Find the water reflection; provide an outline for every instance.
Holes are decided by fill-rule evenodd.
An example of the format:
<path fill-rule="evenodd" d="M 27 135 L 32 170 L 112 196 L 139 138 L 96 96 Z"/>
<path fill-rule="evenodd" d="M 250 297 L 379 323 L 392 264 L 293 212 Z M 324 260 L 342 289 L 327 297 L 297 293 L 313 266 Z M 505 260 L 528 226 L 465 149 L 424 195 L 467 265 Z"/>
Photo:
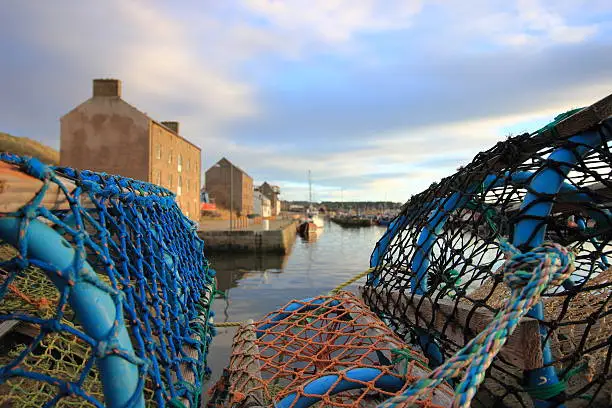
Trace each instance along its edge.
<path fill-rule="evenodd" d="M 213 253 L 208 255 L 213 267 L 217 273 L 217 289 L 224 292 L 237 286 L 239 281 L 250 274 L 263 272 L 270 273 L 281 273 L 285 267 L 290 254 L 282 255 L 268 254 L 242 253 L 229 254 L 219 253 Z"/>

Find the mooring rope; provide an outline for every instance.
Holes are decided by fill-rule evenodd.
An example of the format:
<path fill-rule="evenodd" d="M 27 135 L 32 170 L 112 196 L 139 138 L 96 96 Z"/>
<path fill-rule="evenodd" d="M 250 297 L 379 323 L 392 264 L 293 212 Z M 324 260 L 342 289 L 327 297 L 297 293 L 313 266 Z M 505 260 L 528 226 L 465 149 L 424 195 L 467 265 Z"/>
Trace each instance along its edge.
<path fill-rule="evenodd" d="M 214 323 L 214 326 L 217 327 L 237 327 L 241 325 L 246 322 L 242 322 L 238 321 L 239 322 L 224 322 Z"/>
<path fill-rule="evenodd" d="M 372 267 L 358 274 L 346 281 L 342 283 L 328 293 L 330 295 L 334 295 L 347 286 L 357 281 L 365 276 L 375 270 L 375 269 L 376 268 Z"/>
<path fill-rule="evenodd" d="M 463 408 L 468 407 L 494 358 L 518 325 L 521 319 L 540 299 L 541 294 L 551 285 L 559 286 L 570 276 L 574 269 L 575 254 L 562 246 L 554 243 L 547 243 L 526 253 L 522 253 L 506 241 L 501 240 L 501 248 L 512 256 L 503 266 L 504 281 L 511 290 L 511 296 L 489 325 L 463 348 L 436 369 L 428 376 L 417 381 L 402 394 L 383 402 L 378 408 L 390 408 L 414 404 L 418 399 L 448 378 L 454 378 L 464 373 L 462 380 L 455 391 L 454 407 Z"/>

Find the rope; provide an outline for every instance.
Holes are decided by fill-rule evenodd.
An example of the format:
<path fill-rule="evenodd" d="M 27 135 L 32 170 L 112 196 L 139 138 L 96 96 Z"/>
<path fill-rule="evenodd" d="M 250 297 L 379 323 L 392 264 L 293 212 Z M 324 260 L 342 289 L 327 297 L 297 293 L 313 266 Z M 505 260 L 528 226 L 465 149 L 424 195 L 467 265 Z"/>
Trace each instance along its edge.
<path fill-rule="evenodd" d="M 342 283 L 335 288 L 329 292 L 329 295 L 334 295 L 347 286 L 357 281 L 365 276 L 375 270 L 375 269 L 376 268 L 372 267 L 364 271 L 365 272 L 360 273 L 346 281 Z"/>
<path fill-rule="evenodd" d="M 32 299 L 25 294 L 21 291 L 20 291 L 18 287 L 10 283 L 7 288 L 17 296 L 40 310 L 48 310 L 51 306 L 51 302 L 44 296 L 39 299 Z"/>
<path fill-rule="evenodd" d="M 245 322 L 221 322 L 219 323 L 214 323 L 214 326 L 217 327 L 237 327 L 243 324 Z"/>
<path fill-rule="evenodd" d="M 464 372 L 462 380 L 455 391 L 454 407 L 468 408 L 480 383 L 484 380 L 486 371 L 521 319 L 539 300 L 542 293 L 551 285 L 559 286 L 570 276 L 574 269 L 574 253 L 557 244 L 547 243 L 524 254 L 502 239 L 501 248 L 512 256 L 503 266 L 504 281 L 511 290 L 511 295 L 502 308 L 485 330 L 472 339 L 468 344 L 435 370 L 427 377 L 420 379 L 400 395 L 386 401 L 378 408 L 388 408 L 417 403 L 418 399 L 448 378 L 455 378 Z"/>

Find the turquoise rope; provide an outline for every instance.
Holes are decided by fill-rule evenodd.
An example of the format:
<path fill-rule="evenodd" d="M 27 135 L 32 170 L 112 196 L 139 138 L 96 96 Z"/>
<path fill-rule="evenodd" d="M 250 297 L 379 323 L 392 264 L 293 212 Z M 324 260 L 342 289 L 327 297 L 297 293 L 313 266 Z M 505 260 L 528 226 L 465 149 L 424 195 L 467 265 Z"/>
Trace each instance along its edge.
<path fill-rule="evenodd" d="M 503 251 L 510 253 L 511 257 L 503 266 L 504 281 L 511 290 L 511 296 L 484 331 L 479 334 L 453 356 L 438 367 L 428 376 L 419 380 L 401 394 L 382 403 L 378 408 L 391 408 L 403 404 L 414 404 L 422 397 L 445 380 L 463 375 L 462 379 L 455 391 L 454 407 L 468 408 L 478 388 L 484 379 L 486 371 L 495 357 L 518 325 L 521 319 L 539 300 L 542 293 L 551 285 L 559 286 L 572 274 L 575 255 L 559 244 L 547 243 L 524 254 L 504 240 L 500 240 Z M 558 392 L 558 389 L 551 389 L 547 392 Z"/>

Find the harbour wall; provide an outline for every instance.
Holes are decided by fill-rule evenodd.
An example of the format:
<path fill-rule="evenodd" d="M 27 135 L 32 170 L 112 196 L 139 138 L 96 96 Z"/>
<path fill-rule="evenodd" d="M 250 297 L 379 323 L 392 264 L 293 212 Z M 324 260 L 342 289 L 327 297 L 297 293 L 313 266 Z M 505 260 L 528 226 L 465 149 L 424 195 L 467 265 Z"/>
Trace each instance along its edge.
<path fill-rule="evenodd" d="M 294 221 L 289 221 L 276 228 L 268 230 L 202 230 L 198 231 L 199 237 L 205 241 L 205 251 L 234 251 L 251 252 L 274 253 L 285 254 L 289 253 L 296 238 L 296 231 L 297 223 Z"/>

